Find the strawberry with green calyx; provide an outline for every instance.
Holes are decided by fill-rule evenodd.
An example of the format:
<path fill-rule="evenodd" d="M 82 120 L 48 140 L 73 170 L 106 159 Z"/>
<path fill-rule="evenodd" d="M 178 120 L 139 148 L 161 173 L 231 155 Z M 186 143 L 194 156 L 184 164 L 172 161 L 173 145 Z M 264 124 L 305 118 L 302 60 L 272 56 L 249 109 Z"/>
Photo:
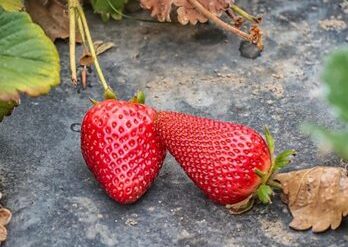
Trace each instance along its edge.
<path fill-rule="evenodd" d="M 104 91 L 104 97 L 105 101 L 100 102 L 90 99 L 94 106 L 86 113 L 81 126 L 81 151 L 87 165 L 96 178 L 111 198 L 123 204 L 132 203 L 139 199 L 148 189 L 158 174 L 165 157 L 166 151 L 154 129 L 154 119 L 156 115 L 156 111 L 152 108 L 143 104 L 145 100 L 144 94 L 140 92 L 136 96 L 131 102 L 116 100 L 116 94 L 108 84 L 102 72 L 97 56 L 84 12 L 78 0 L 69 0 L 68 3 L 70 27 L 69 44 L 70 50 L 70 61 L 71 77 L 73 84 L 77 83 L 76 63 L 75 50 L 76 52 L 75 41 L 76 28 L 78 25 L 78 30 L 81 36 L 85 52 L 90 54 L 97 74 Z"/>
<path fill-rule="evenodd" d="M 97 103 L 86 113 L 81 126 L 81 149 L 83 157 L 88 167 L 95 177 L 111 198 L 122 204 L 132 203 L 139 199 L 148 189 L 158 174 L 165 158 L 166 150 L 155 130 L 154 125 L 154 119 L 156 115 L 156 111 L 151 107 L 141 104 L 131 102 L 114 100 L 107 100 Z"/>
<path fill-rule="evenodd" d="M 258 195 L 262 198 L 261 200 L 266 201 L 264 194 L 269 196 L 268 184 L 270 175 L 266 175 L 276 171 L 275 165 L 273 163 L 273 139 L 267 134 L 265 135 L 270 147 L 268 147 L 267 143 L 255 130 L 243 125 L 204 118 L 182 113 L 172 112 L 159 112 L 155 121 L 157 131 L 168 150 L 175 158 L 195 184 L 211 199 L 215 202 L 223 205 L 238 206 L 240 211 L 249 209 L 252 205 L 253 198 Z M 284 155 L 279 157 L 279 163 L 284 164 L 288 160 Z M 265 174 L 262 178 L 255 173 Z"/>

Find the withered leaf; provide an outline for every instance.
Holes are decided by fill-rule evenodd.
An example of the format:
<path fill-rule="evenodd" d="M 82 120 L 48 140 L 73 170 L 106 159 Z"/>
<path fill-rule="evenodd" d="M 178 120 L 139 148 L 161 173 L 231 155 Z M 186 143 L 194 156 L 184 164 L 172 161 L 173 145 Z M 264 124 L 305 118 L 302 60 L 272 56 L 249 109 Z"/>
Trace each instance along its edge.
<path fill-rule="evenodd" d="M 4 208 L 0 208 L 0 225 L 4 225 L 3 226 L 7 225 L 10 221 L 12 217 L 12 214 L 8 209 Z"/>
<path fill-rule="evenodd" d="M 178 20 L 181 24 L 185 25 L 189 23 L 194 24 L 198 22 L 205 23 L 208 19 L 193 7 L 189 0 L 140 0 L 141 6 L 145 9 L 151 10 L 151 16 L 155 17 L 162 22 L 167 21 L 171 21 L 170 17 L 170 13 L 172 9 L 173 5 L 177 8 Z M 213 14 L 215 15 L 219 15 L 229 7 L 234 0 L 198 0 L 199 3 Z"/>
<path fill-rule="evenodd" d="M 25 6 L 27 11 L 30 15 L 33 21 L 41 26 L 45 32 L 48 37 L 53 41 L 58 38 L 65 39 L 69 37 L 69 16 L 67 6 L 67 4 L 63 3 L 65 1 L 53 0 L 38 1 L 36 0 L 25 0 Z M 76 41 L 80 43 L 81 39 L 77 33 L 76 37 Z"/>
<path fill-rule="evenodd" d="M 115 44 L 112 42 L 105 42 L 98 40 L 93 43 L 94 45 L 95 51 L 97 56 L 101 54 L 114 47 L 115 47 Z M 85 50 L 84 49 L 83 54 L 80 59 L 80 65 L 85 66 L 91 66 L 94 62 L 94 60 L 90 52 Z"/>
<path fill-rule="evenodd" d="M 99 40 L 94 42 L 95 52 L 96 50 L 96 55 L 99 55 L 116 46 L 115 45 L 113 42 L 104 42 Z"/>
<path fill-rule="evenodd" d="M 274 178 L 282 184 L 283 189 L 284 201 L 288 206 L 293 217 L 290 227 L 297 230 L 306 230 L 312 228 L 312 232 L 322 232 L 330 228 L 337 229 L 341 223 L 343 217 L 348 216 L 348 179 L 347 172 L 344 168 L 326 167 L 319 166 L 314 168 L 278 174 Z"/>
<path fill-rule="evenodd" d="M 0 225 L 0 243 L 6 240 L 7 238 L 7 229 L 2 225 Z"/>
<path fill-rule="evenodd" d="M 255 201 L 252 193 L 251 195 L 242 201 L 234 204 L 227 204 L 225 207 L 230 210 L 229 211 L 231 214 L 236 215 L 242 214 L 250 210 L 253 206 Z"/>
<path fill-rule="evenodd" d="M 174 0 L 141 0 L 140 3 L 141 7 L 145 9 L 147 9 L 151 11 L 151 15 L 152 17 L 156 17 L 160 22 L 168 21 L 169 22 L 171 21 L 170 16 L 170 14 Z"/>
<path fill-rule="evenodd" d="M 12 214 L 8 209 L 4 208 L 0 208 L 0 243 L 6 240 L 7 236 L 7 228 L 6 230 L 5 225 L 7 225 L 11 219 L 12 218 Z"/>

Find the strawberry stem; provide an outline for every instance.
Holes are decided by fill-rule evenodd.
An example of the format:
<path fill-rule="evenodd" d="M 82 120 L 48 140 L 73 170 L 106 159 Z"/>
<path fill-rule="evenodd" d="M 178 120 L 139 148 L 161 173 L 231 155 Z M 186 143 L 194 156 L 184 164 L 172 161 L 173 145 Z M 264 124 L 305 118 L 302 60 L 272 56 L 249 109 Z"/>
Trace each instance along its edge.
<path fill-rule="evenodd" d="M 75 48 L 76 44 L 75 42 L 76 40 L 75 36 L 76 30 L 76 19 L 78 24 L 78 28 L 83 42 L 86 49 L 86 42 L 89 49 L 94 63 L 99 80 L 104 90 L 104 95 L 105 99 L 116 99 L 116 95 L 106 81 L 97 57 L 86 18 L 83 10 L 78 0 L 68 0 L 69 11 L 70 31 L 69 43 L 70 49 L 70 63 L 73 83 L 77 83 L 76 68 Z"/>
<path fill-rule="evenodd" d="M 68 4 L 69 14 L 69 44 L 70 60 L 71 78 L 72 82 L 75 87 L 77 83 L 76 62 L 76 58 L 75 56 L 76 52 L 75 50 L 76 40 L 76 32 L 75 25 L 76 27 L 75 19 L 76 21 L 75 12 L 75 8 L 77 4 L 77 0 L 69 0 L 69 6 Z"/>

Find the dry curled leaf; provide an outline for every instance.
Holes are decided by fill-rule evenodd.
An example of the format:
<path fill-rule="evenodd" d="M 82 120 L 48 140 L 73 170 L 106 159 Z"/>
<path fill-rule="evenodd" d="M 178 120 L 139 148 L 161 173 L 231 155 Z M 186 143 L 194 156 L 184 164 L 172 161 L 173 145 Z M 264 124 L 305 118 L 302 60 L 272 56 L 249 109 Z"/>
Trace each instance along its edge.
<path fill-rule="evenodd" d="M 0 208 L 0 243 L 6 240 L 7 236 L 7 229 L 5 227 L 10 221 L 12 217 L 12 214 L 8 209 L 4 208 Z"/>
<path fill-rule="evenodd" d="M 140 2 L 142 7 L 151 11 L 151 16 L 155 17 L 162 22 L 167 21 L 171 21 L 170 14 L 174 5 L 177 8 L 178 20 L 181 24 L 185 25 L 189 23 L 194 24 L 198 22 L 204 23 L 208 20 L 205 16 L 194 8 L 190 1 L 191 0 L 141 0 Z M 229 8 L 233 0 L 197 0 L 200 4 L 213 14 L 218 16 L 224 11 Z"/>
<path fill-rule="evenodd" d="M 168 21 L 169 22 L 171 21 L 170 16 L 170 14 L 174 0 L 141 0 L 140 3 L 141 7 L 145 9 L 147 9 L 151 11 L 151 15 L 152 17 L 156 17 L 160 22 Z"/>
<path fill-rule="evenodd" d="M 297 230 L 306 230 L 312 228 L 312 232 L 322 232 L 330 228 L 337 229 L 341 223 L 343 217 L 348 216 L 348 179 L 347 172 L 344 168 L 324 167 L 319 166 L 311 169 L 306 169 L 287 173 L 277 174 L 275 178 L 282 184 L 284 197 L 293 217 L 290 227 Z"/>
<path fill-rule="evenodd" d="M 25 0 L 25 6 L 27 11 L 30 15 L 34 22 L 40 25 L 43 29 L 48 37 L 53 41 L 58 38 L 65 39 L 69 37 L 69 18 L 67 6 L 64 1 L 54 0 Z M 81 39 L 79 35 L 76 36 L 76 41 L 81 43 Z"/>
<path fill-rule="evenodd" d="M 6 240 L 7 238 L 7 229 L 2 225 L 0 225 L 0 243 Z"/>
<path fill-rule="evenodd" d="M 252 193 L 251 195 L 244 200 L 240 202 L 233 204 L 228 204 L 227 203 L 226 208 L 230 210 L 229 211 L 231 214 L 236 215 L 242 214 L 250 210 L 253 206 L 255 201 Z"/>
<path fill-rule="evenodd" d="M 12 217 L 12 214 L 8 209 L 4 208 L 0 208 L 0 225 L 4 226 L 8 224 L 10 221 Z"/>
<path fill-rule="evenodd" d="M 95 52 L 97 56 L 101 54 L 114 47 L 115 47 L 115 44 L 112 42 L 107 42 L 99 41 L 100 40 L 94 42 L 94 44 Z M 84 49 L 83 54 L 80 59 L 80 65 L 85 66 L 91 66 L 94 62 L 93 58 L 89 51 L 85 50 Z"/>
<path fill-rule="evenodd" d="M 99 55 L 116 46 L 115 45 L 113 42 L 104 42 L 99 40 L 94 42 L 95 52 L 96 50 L 96 55 Z"/>

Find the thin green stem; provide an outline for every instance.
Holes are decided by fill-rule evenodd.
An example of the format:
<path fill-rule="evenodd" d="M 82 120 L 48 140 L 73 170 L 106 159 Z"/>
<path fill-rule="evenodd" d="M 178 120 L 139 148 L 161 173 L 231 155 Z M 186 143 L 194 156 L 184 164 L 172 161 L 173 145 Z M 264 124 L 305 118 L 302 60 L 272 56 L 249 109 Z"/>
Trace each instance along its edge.
<path fill-rule="evenodd" d="M 88 44 L 87 46 L 85 32 L 83 28 L 82 22 L 80 17 L 77 12 L 78 19 L 77 17 L 77 24 L 81 38 L 82 42 L 83 45 L 85 50 L 89 49 L 88 48 Z"/>
<path fill-rule="evenodd" d="M 241 16 L 251 22 L 257 24 L 261 23 L 262 19 L 262 17 L 256 17 L 252 15 L 251 15 L 245 11 L 235 4 L 232 4 L 231 7 L 232 10 L 237 14 Z"/>
<path fill-rule="evenodd" d="M 85 32 L 86 37 L 88 46 L 91 53 L 92 57 L 93 58 L 96 71 L 102 86 L 103 86 L 104 90 L 105 91 L 110 90 L 110 88 L 107 83 L 103 74 L 97 58 L 93 43 L 89 29 L 85 15 L 83 10 L 79 3 L 76 8 L 82 23 L 83 28 Z"/>
<path fill-rule="evenodd" d="M 76 59 L 75 55 L 76 49 L 75 51 L 76 37 L 76 24 L 75 20 L 76 20 L 75 12 L 76 0 L 69 0 L 69 6 L 68 4 L 69 10 L 69 33 L 70 31 L 69 37 L 69 41 L 70 59 L 71 79 L 74 85 L 76 85 L 77 81 L 76 64 Z"/>

